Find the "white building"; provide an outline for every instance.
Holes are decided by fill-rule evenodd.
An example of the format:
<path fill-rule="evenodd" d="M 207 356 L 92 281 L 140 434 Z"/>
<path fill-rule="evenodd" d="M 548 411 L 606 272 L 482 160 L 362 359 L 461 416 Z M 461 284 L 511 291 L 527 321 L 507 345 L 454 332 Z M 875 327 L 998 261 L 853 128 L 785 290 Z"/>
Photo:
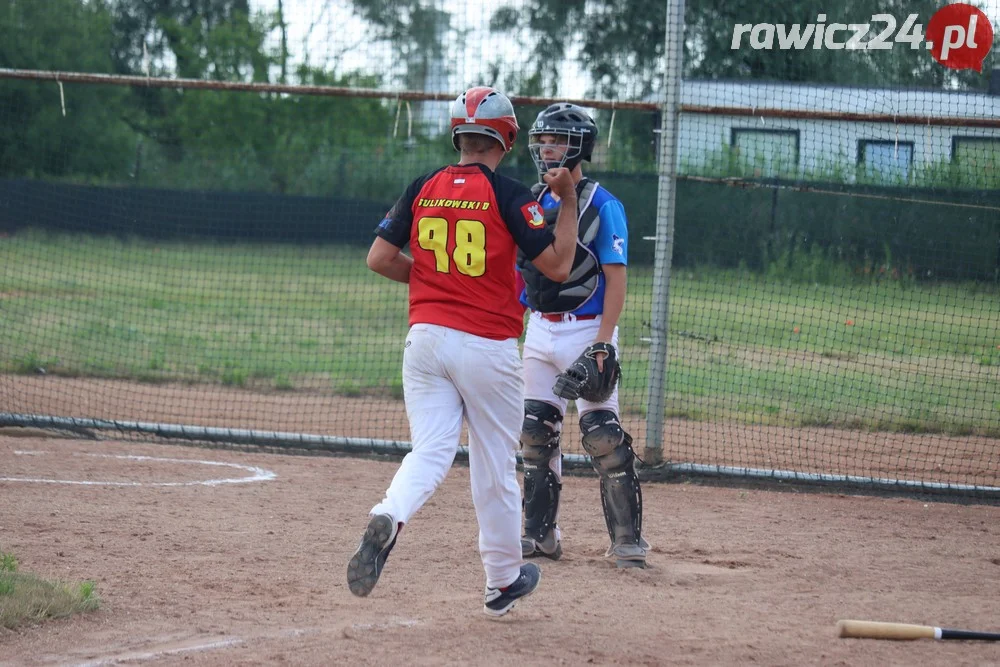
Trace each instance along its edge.
<path fill-rule="evenodd" d="M 992 76 L 990 93 L 836 86 L 748 81 L 682 81 L 681 104 L 716 111 L 711 113 L 686 111 L 681 114 L 679 141 L 680 165 L 683 173 L 711 172 L 720 166 L 719 161 L 736 157 L 762 175 L 777 173 L 808 175 L 827 173 L 835 169 L 853 171 L 859 166 L 887 179 L 906 180 L 915 166 L 960 162 L 975 168 L 1000 170 L 1000 70 Z M 788 112 L 789 118 L 768 113 L 773 109 Z M 976 122 L 992 123 L 993 127 L 976 127 Z"/>

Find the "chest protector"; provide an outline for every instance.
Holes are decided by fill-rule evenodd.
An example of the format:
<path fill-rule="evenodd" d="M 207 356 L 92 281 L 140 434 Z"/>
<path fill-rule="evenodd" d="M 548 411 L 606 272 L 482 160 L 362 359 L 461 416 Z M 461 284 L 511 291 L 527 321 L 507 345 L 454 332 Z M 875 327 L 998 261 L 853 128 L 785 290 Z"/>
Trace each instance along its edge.
<path fill-rule="evenodd" d="M 517 262 L 526 286 L 526 296 L 530 308 L 539 312 L 556 314 L 572 312 L 590 300 L 597 288 L 601 267 L 598 259 L 588 246 L 595 239 L 599 229 L 600 221 L 597 209 L 591 205 L 598 186 L 597 182 L 584 178 L 577 184 L 578 232 L 575 255 L 569 278 L 564 282 L 558 283 L 547 278 L 519 250 Z M 543 210 L 546 226 L 553 226 L 558 218 L 559 206 Z M 531 189 L 539 202 L 549 189 L 547 185 L 537 184 Z"/>

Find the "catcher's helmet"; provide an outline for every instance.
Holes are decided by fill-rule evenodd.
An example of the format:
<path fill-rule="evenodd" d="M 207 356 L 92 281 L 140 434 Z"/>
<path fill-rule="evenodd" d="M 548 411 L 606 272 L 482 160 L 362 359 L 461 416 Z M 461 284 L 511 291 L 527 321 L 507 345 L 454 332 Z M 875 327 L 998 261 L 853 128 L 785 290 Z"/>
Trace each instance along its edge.
<path fill-rule="evenodd" d="M 512 104 L 508 98 L 498 91 L 490 87 L 480 86 L 471 88 L 459 96 L 452 105 L 451 118 L 451 134 L 455 149 L 459 151 L 457 135 L 463 133 L 474 133 L 487 135 L 499 141 L 507 153 L 512 149 L 519 129 Z"/>
<path fill-rule="evenodd" d="M 548 169 L 563 166 L 571 170 L 582 160 L 590 161 L 598 134 L 598 128 L 592 116 L 581 107 L 570 103 L 555 103 L 540 112 L 529 131 L 529 151 L 540 173 L 544 174 Z M 542 153 L 546 145 L 538 141 L 539 135 L 554 135 L 564 140 L 566 149 L 558 159 L 543 159 Z"/>

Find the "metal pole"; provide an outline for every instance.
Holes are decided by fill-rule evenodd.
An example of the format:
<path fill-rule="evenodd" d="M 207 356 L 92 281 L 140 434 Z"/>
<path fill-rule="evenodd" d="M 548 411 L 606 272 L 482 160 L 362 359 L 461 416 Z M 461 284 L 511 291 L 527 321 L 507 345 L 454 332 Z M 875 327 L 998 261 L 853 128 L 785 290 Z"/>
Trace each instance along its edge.
<path fill-rule="evenodd" d="M 661 111 L 661 126 L 658 173 L 658 198 L 651 314 L 651 344 L 647 406 L 646 441 L 643 457 L 648 465 L 657 465 L 663 462 L 663 448 L 669 306 L 669 282 L 672 262 L 678 153 L 679 110 L 683 57 L 684 0 L 667 0 L 665 43 L 664 101 Z"/>

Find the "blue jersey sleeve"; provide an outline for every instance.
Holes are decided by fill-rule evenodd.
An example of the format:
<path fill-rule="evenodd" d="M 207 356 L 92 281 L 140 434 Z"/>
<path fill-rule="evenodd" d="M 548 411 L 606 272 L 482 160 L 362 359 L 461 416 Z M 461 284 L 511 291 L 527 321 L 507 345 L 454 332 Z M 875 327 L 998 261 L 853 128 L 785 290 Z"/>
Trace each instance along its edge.
<path fill-rule="evenodd" d="M 627 221 L 623 204 L 618 200 L 610 196 L 599 208 L 600 226 L 594 242 L 594 250 L 601 264 L 627 264 L 628 250 L 628 236 Z"/>

